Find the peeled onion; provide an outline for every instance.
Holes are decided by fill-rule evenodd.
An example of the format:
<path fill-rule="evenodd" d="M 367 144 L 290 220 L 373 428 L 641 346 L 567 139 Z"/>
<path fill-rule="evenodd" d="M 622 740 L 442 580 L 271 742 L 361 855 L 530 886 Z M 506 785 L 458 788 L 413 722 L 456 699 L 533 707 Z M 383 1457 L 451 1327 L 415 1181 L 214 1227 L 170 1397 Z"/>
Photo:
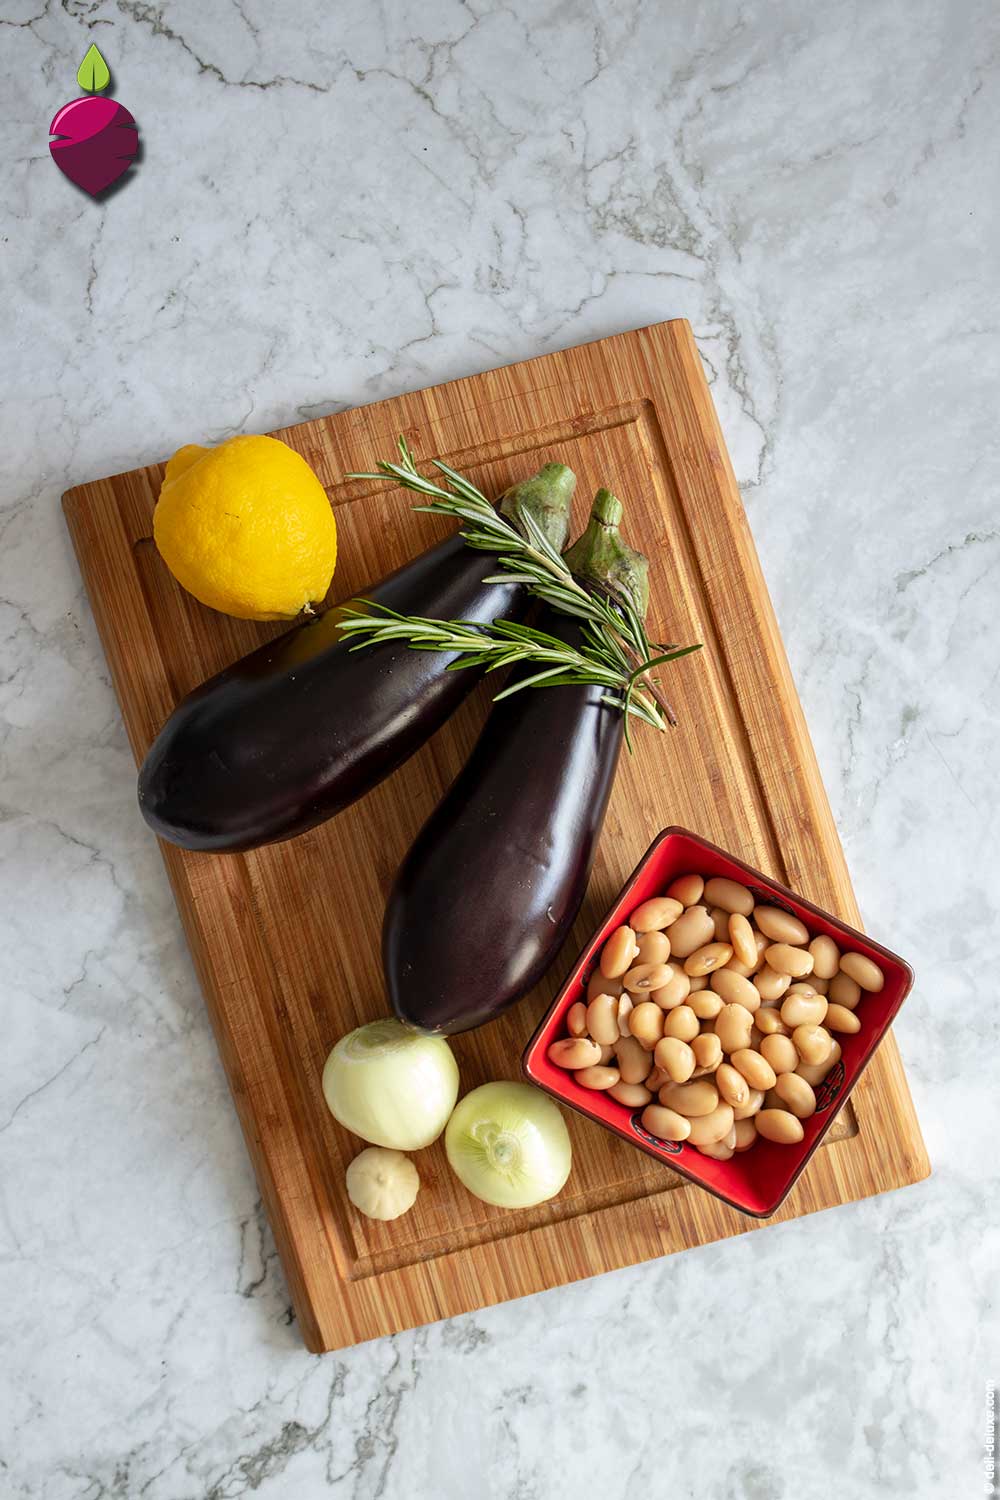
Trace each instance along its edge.
<path fill-rule="evenodd" d="M 543 1202 L 558 1193 L 566 1182 L 571 1168 L 571 1144 L 563 1117 L 553 1101 L 536 1088 L 522 1083 L 494 1082 L 480 1086 L 461 1099 L 450 1118 L 445 1135 L 446 1152 L 451 1167 L 468 1190 L 487 1203 L 507 1208 L 524 1208 Z"/>
<path fill-rule="evenodd" d="M 419 1150 L 439 1137 L 454 1107 L 459 1085 L 458 1067 L 450 1047 L 444 1037 L 421 1034 L 392 1018 L 366 1024 L 345 1036 L 333 1047 L 324 1067 L 322 1086 L 328 1107 L 339 1122 L 366 1141 L 399 1151 Z"/>
<path fill-rule="evenodd" d="M 346 1173 L 346 1184 L 350 1201 L 364 1216 L 381 1221 L 390 1221 L 399 1217 L 414 1205 L 420 1186 L 419 1176 L 413 1162 L 401 1152 L 371 1145 L 349 1163 Z"/>

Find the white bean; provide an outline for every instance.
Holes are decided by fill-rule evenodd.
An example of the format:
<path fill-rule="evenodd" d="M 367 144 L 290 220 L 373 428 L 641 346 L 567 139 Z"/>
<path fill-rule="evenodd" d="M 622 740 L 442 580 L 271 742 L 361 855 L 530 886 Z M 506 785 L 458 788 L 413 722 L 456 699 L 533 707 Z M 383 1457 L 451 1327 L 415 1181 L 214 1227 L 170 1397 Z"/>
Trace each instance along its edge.
<path fill-rule="evenodd" d="M 778 1077 L 775 1087 L 775 1091 L 783 1106 L 800 1119 L 810 1118 L 816 1111 L 816 1098 L 813 1088 L 803 1077 L 794 1073 L 783 1073 Z"/>
<path fill-rule="evenodd" d="M 829 1004 L 825 998 L 814 993 L 809 995 L 800 993 L 787 995 L 780 1008 L 781 1020 L 792 1030 L 801 1025 L 817 1025 L 822 1024 Z"/>
<path fill-rule="evenodd" d="M 699 1080 L 681 1084 L 668 1083 L 659 1092 L 660 1103 L 674 1110 L 688 1118 L 693 1118 L 710 1114 L 717 1108 L 719 1101 L 719 1093 L 713 1082 Z"/>
<path fill-rule="evenodd" d="M 769 966 L 775 973 L 786 974 L 793 978 L 800 978 L 810 973 L 813 966 L 812 954 L 805 950 L 786 943 L 771 943 L 765 950 L 765 957 Z"/>
<path fill-rule="evenodd" d="M 619 1083 L 620 1077 L 618 1069 L 610 1066 L 595 1065 L 574 1072 L 575 1080 L 586 1088 L 597 1091 L 607 1090 Z"/>
<path fill-rule="evenodd" d="M 658 897 L 643 902 L 632 914 L 628 923 L 635 932 L 642 933 L 665 930 L 682 914 L 684 907 L 680 901 L 667 897 Z"/>
<path fill-rule="evenodd" d="M 600 959 L 600 971 L 607 978 L 618 978 L 624 975 L 631 966 L 638 950 L 634 931 L 628 926 L 621 926 L 612 933 L 604 944 Z"/>
<path fill-rule="evenodd" d="M 710 987 L 728 1003 L 741 1004 L 752 1013 L 757 1011 L 761 1004 L 760 994 L 749 978 L 737 974 L 728 968 L 714 970 L 710 978 Z"/>
<path fill-rule="evenodd" d="M 732 956 L 732 948 L 728 943 L 718 942 L 711 942 L 698 949 L 684 960 L 684 971 L 690 976 L 698 976 L 709 974 L 727 963 Z"/>
<path fill-rule="evenodd" d="M 647 1088 L 641 1083 L 628 1083 L 620 1081 L 607 1090 L 608 1095 L 619 1103 L 631 1109 L 642 1107 L 650 1103 L 653 1096 Z"/>
<path fill-rule="evenodd" d="M 728 1063 L 722 1063 L 715 1071 L 716 1085 L 722 1098 L 735 1108 L 749 1103 L 750 1087 L 743 1075 L 735 1067 Z"/>
<path fill-rule="evenodd" d="M 783 1144 L 792 1144 L 802 1141 L 804 1132 L 801 1122 L 789 1110 L 772 1108 L 760 1111 L 754 1119 L 758 1133 L 767 1140 Z"/>
<path fill-rule="evenodd" d="M 562 1068 L 576 1070 L 599 1064 L 601 1059 L 601 1048 L 597 1043 L 585 1038 L 563 1038 L 552 1043 L 548 1048 L 547 1055 L 550 1061 Z"/>
<path fill-rule="evenodd" d="M 730 1060 L 732 1064 L 743 1076 L 752 1088 L 765 1090 L 774 1086 L 776 1074 L 766 1059 L 759 1053 L 749 1048 L 744 1048 L 732 1053 Z"/>
<path fill-rule="evenodd" d="M 641 933 L 637 937 L 637 957 L 639 965 L 652 964 L 665 964 L 670 956 L 670 940 L 664 932 L 655 930 Z"/>
<path fill-rule="evenodd" d="M 660 1139 L 675 1141 L 683 1141 L 689 1137 L 691 1128 L 690 1121 L 669 1108 L 651 1104 L 645 1108 L 641 1117 L 641 1123 L 650 1134 Z"/>
<path fill-rule="evenodd" d="M 786 974 L 779 974 L 764 963 L 752 980 L 764 1003 L 773 1002 L 781 998 L 791 983 L 791 976 Z"/>
<path fill-rule="evenodd" d="M 567 1028 L 571 1036 L 576 1038 L 587 1036 L 587 1008 L 584 1003 L 578 1001 L 571 1006 L 567 1014 Z"/>
<path fill-rule="evenodd" d="M 630 1085 L 645 1082 L 653 1067 L 652 1055 L 635 1039 L 630 1035 L 619 1039 L 615 1046 L 615 1055 L 623 1083 Z"/>
<path fill-rule="evenodd" d="M 701 901 L 704 888 L 704 879 L 698 874 L 687 874 L 676 878 L 668 888 L 666 893 L 667 897 L 679 901 L 685 909 Z"/>
<path fill-rule="evenodd" d="M 719 907 L 730 913 L 737 912 L 747 917 L 754 911 L 754 900 L 750 891 L 740 883 L 724 877 L 714 877 L 705 882 L 704 898 L 710 907 Z"/>
<path fill-rule="evenodd" d="M 701 905 L 694 905 L 687 909 L 671 926 L 670 933 L 671 951 L 673 956 L 683 959 L 714 939 L 714 924 L 707 908 Z"/>
<path fill-rule="evenodd" d="M 758 953 L 753 930 L 749 921 L 742 913 L 737 912 L 729 915 L 728 922 L 728 940 L 733 948 L 735 959 L 752 971 L 756 966 L 758 959 Z"/>
<path fill-rule="evenodd" d="M 657 1066 L 663 1069 L 674 1083 L 684 1083 L 691 1077 L 696 1065 L 695 1055 L 690 1045 L 676 1037 L 662 1037 L 655 1047 L 654 1059 Z"/>
<path fill-rule="evenodd" d="M 593 1039 L 602 1046 L 611 1045 L 617 1041 L 619 1036 L 618 1017 L 618 999 L 609 995 L 600 995 L 589 1003 L 586 1013 L 586 1028 Z"/>
<path fill-rule="evenodd" d="M 881 968 L 870 958 L 855 952 L 848 952 L 841 955 L 840 969 L 856 982 L 861 989 L 873 993 L 879 993 L 884 985 L 884 974 Z"/>
<path fill-rule="evenodd" d="M 753 1015 L 743 1005 L 725 1004 L 715 1020 L 714 1028 L 724 1051 L 731 1054 L 736 1051 L 748 1047 L 753 1027 Z"/>
<path fill-rule="evenodd" d="M 691 991 L 691 981 L 689 976 L 675 964 L 664 965 L 670 972 L 669 977 L 661 987 L 653 991 L 650 996 L 662 1009 L 668 1010 L 684 1003 Z"/>
<path fill-rule="evenodd" d="M 803 1062 L 814 1065 L 821 1063 L 827 1058 L 832 1044 L 832 1039 L 827 1031 L 820 1025 L 800 1025 L 792 1032 L 792 1040 Z"/>
<path fill-rule="evenodd" d="M 840 962 L 840 951 L 832 938 L 822 933 L 809 943 L 809 951 L 813 955 L 814 963 L 813 973 L 817 978 L 829 980 L 836 975 Z"/>
<path fill-rule="evenodd" d="M 803 1078 L 814 1088 L 822 1082 L 841 1058 L 841 1049 L 839 1041 L 834 1037 L 830 1052 L 821 1064 L 810 1065 L 804 1062 L 800 1064 L 796 1071 L 797 1075 Z"/>
<path fill-rule="evenodd" d="M 858 1016 L 851 1010 L 838 1004 L 828 1006 L 824 1024 L 828 1030 L 848 1034 L 857 1034 L 861 1029 L 861 1022 Z"/>
<path fill-rule="evenodd" d="M 686 1042 L 690 1042 L 699 1034 L 700 1028 L 699 1019 L 688 1005 L 682 1005 L 666 1013 L 663 1026 L 663 1035 L 679 1038 Z"/>
<path fill-rule="evenodd" d="M 800 1059 L 796 1048 L 790 1036 L 774 1034 L 763 1037 L 760 1052 L 777 1076 L 794 1072 L 799 1065 Z"/>
<path fill-rule="evenodd" d="M 663 1034 L 664 1024 L 664 1012 L 653 1001 L 643 1001 L 634 1006 L 628 1019 L 631 1036 L 637 1040 L 651 1052 Z"/>
<path fill-rule="evenodd" d="M 734 1123 L 734 1115 L 732 1107 L 723 1101 L 709 1114 L 698 1116 L 690 1119 L 690 1130 L 688 1138 L 694 1145 L 715 1144 L 728 1134 Z"/>
<path fill-rule="evenodd" d="M 695 1058 L 698 1071 L 711 1072 L 717 1069 L 722 1062 L 723 1052 L 720 1040 L 713 1032 L 704 1032 L 691 1041 L 690 1046 Z"/>
<path fill-rule="evenodd" d="M 829 982 L 828 997 L 831 1003 L 838 1004 L 853 1011 L 858 1005 L 861 998 L 861 986 L 845 972 L 838 972 Z"/>
<path fill-rule="evenodd" d="M 803 945 L 809 943 L 809 934 L 805 925 L 795 917 L 777 907 L 758 904 L 754 910 L 754 919 L 758 928 L 774 943 L 796 945 Z"/>

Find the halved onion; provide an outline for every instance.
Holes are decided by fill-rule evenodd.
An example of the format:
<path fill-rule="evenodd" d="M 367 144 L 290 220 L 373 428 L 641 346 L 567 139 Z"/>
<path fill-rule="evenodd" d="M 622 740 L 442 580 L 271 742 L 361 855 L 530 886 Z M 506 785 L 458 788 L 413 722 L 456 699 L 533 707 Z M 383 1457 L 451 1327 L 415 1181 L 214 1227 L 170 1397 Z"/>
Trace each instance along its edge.
<path fill-rule="evenodd" d="M 507 1208 L 529 1207 L 555 1196 L 565 1184 L 571 1168 L 571 1146 L 565 1122 L 556 1104 L 538 1089 L 522 1083 L 493 1081 L 472 1091 L 458 1103 L 447 1125 L 444 1144 L 450 1165 L 467 1189 L 485 1202 Z"/>

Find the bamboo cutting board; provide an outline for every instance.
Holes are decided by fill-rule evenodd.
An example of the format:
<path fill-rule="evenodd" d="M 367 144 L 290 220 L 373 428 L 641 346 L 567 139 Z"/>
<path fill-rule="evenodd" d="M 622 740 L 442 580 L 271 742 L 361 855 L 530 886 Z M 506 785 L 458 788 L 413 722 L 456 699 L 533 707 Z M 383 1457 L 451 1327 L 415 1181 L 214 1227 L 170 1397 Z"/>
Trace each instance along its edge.
<path fill-rule="evenodd" d="M 566 951 L 540 989 L 498 1022 L 455 1040 L 464 1091 L 493 1077 L 518 1077 L 520 1051 L 584 940 L 656 832 L 670 822 L 688 826 L 856 925 L 859 913 L 690 327 L 677 320 L 277 432 L 315 468 L 336 508 L 341 546 L 334 593 L 347 598 L 448 532 L 449 522 L 413 512 L 414 496 L 342 475 L 372 468 L 404 432 L 423 462 L 440 455 L 492 495 L 549 460 L 567 462 L 579 475 L 573 531 L 581 529 L 596 486 L 607 482 L 626 502 L 626 535 L 651 557 L 651 638 L 705 643 L 705 650 L 668 670 L 681 728 L 662 738 L 640 727 L 636 756 L 623 758 L 590 891 Z M 345 1030 L 385 1012 L 378 947 L 384 899 L 401 857 L 470 749 L 489 703 L 482 685 L 448 725 L 399 772 L 339 818 L 299 839 L 245 855 L 214 856 L 162 849 L 306 1343 L 315 1352 L 342 1346 L 760 1227 L 585 1120 L 570 1116 L 575 1167 L 561 1197 L 534 1210 L 506 1213 L 471 1198 L 450 1173 L 440 1143 L 416 1157 L 424 1187 L 412 1212 L 390 1225 L 364 1220 L 347 1203 L 343 1171 L 359 1144 L 330 1118 L 319 1082 L 328 1048 Z M 202 608 L 173 582 L 149 538 L 162 469 L 155 466 L 75 488 L 63 497 L 67 518 L 137 760 L 181 695 L 279 628 L 234 621 Z M 890 1035 L 778 1218 L 783 1220 L 920 1180 L 930 1170 L 894 1040 Z"/>

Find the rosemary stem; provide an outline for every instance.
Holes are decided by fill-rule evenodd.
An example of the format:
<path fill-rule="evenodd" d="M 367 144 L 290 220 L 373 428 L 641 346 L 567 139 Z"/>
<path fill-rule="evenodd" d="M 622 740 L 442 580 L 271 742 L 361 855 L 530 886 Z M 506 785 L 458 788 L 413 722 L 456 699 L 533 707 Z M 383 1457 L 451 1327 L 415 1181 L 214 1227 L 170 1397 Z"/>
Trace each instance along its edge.
<path fill-rule="evenodd" d="M 649 676 L 642 659 L 627 640 L 616 632 L 616 638 L 630 664 L 638 671 L 638 680 L 642 685 L 641 690 L 651 697 L 671 727 L 676 727 L 678 723 L 677 715 L 671 704 L 658 689 Z"/>

